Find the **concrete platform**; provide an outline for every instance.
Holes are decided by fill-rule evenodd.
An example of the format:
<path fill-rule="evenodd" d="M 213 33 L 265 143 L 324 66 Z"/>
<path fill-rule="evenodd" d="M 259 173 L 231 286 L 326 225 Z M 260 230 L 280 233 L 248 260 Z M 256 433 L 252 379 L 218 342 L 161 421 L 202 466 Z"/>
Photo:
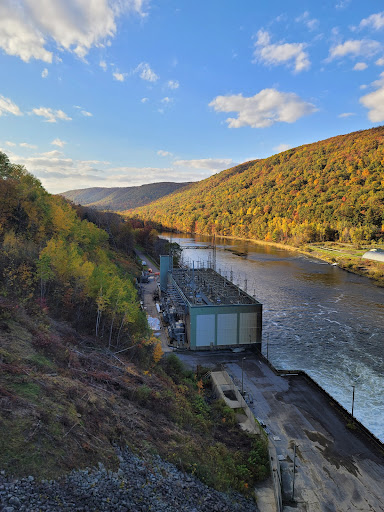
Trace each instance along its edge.
<path fill-rule="evenodd" d="M 347 428 L 346 420 L 321 392 L 308 384 L 302 376 L 278 376 L 261 360 L 251 353 L 244 354 L 222 353 L 184 353 L 178 354 L 182 360 L 193 368 L 198 364 L 208 367 L 223 365 L 238 386 L 241 386 L 242 370 L 242 358 L 247 357 L 244 361 L 244 390 L 252 394 L 254 403 L 249 405 L 254 415 L 266 424 L 266 431 L 275 444 L 282 468 L 283 491 L 285 499 L 284 511 L 293 510 L 311 512 L 384 512 L 384 454 L 368 439 Z M 296 462 L 294 503 L 290 504 L 292 496 L 293 458 L 293 448 L 296 444 Z"/>

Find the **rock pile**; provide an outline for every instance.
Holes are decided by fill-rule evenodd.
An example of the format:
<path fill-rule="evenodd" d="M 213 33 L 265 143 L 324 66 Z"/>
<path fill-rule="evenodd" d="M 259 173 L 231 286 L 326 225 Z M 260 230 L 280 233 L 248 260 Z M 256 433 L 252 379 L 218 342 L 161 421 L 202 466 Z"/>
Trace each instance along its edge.
<path fill-rule="evenodd" d="M 0 512 L 53 512 L 60 511 L 83 512 L 107 512 L 111 511 L 126 512 L 182 512 L 256 512 L 258 509 L 255 503 L 238 494 L 227 495 L 207 487 L 194 477 L 183 473 L 173 465 L 164 461 L 159 457 L 144 459 L 137 456 L 128 450 L 117 450 L 120 464 L 117 472 L 108 470 L 100 463 L 97 468 L 73 471 L 64 478 L 57 480 L 44 480 L 38 483 L 32 476 L 21 479 L 13 479 L 0 472 Z"/>

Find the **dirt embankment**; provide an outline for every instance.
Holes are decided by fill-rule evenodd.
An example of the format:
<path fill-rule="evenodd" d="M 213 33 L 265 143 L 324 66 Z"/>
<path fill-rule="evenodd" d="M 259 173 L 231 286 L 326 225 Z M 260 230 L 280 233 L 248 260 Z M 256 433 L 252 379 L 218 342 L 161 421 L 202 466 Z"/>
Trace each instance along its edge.
<path fill-rule="evenodd" d="M 153 351 L 146 341 L 136 343 L 125 352 L 117 355 L 106 348 L 109 342 L 80 334 L 65 323 L 52 320 L 45 315 L 31 316 L 18 305 L 2 299 L 0 303 L 0 468 L 6 476 L 45 478 L 50 480 L 66 475 L 69 471 L 95 467 L 99 462 L 109 469 L 117 471 L 120 465 L 115 446 L 126 448 L 139 455 L 157 454 L 164 460 L 173 463 L 181 470 L 194 475 L 207 485 L 221 491 L 232 489 L 251 496 L 255 481 L 266 476 L 263 449 L 256 439 L 242 433 L 226 410 L 218 403 L 212 401 L 206 370 L 200 375 L 186 369 L 174 355 L 155 361 Z"/>

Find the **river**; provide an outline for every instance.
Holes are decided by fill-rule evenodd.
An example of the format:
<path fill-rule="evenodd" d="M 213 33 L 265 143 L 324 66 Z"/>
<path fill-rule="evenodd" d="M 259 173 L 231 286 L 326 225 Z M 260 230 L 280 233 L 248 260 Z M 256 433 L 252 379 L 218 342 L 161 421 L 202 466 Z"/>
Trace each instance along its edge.
<path fill-rule="evenodd" d="M 250 242 L 216 238 L 216 269 L 228 278 L 232 276 L 234 282 L 263 304 L 263 352 L 278 369 L 303 369 L 348 410 L 352 408 L 353 387 L 355 385 L 354 414 L 375 436 L 384 441 L 384 289 L 374 285 L 366 278 L 349 273 L 327 263 L 286 250 Z M 188 249 L 188 246 L 205 246 L 213 241 L 210 237 L 174 234 L 172 240 L 182 246 L 184 260 L 196 265 L 203 261 L 207 263 L 213 257 L 211 249 Z M 169 233 L 162 233 L 164 237 L 169 238 Z"/>

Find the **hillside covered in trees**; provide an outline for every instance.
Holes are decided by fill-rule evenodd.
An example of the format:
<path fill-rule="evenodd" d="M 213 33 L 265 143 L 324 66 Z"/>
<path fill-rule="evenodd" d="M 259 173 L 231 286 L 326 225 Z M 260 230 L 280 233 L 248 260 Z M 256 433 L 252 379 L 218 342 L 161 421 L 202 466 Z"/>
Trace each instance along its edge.
<path fill-rule="evenodd" d="M 357 243 L 382 239 L 384 235 L 384 126 L 373 129 L 342 135 L 289 150 L 262 160 L 251 161 L 222 172 L 148 205 L 126 213 L 144 219 L 150 219 L 165 228 L 200 234 L 212 234 L 294 244 L 298 245 L 310 242 L 336 240 Z"/>
<path fill-rule="evenodd" d="M 159 182 L 140 186 L 107 188 L 103 187 L 95 187 L 64 192 L 60 194 L 74 203 L 95 208 L 104 210 L 119 211 L 139 207 L 154 201 L 175 191 L 188 185 L 189 183 Z"/>
<path fill-rule="evenodd" d="M 110 341 L 116 336 L 114 326 L 122 324 L 122 330 L 127 329 L 129 341 L 144 336 L 147 330 L 145 316 L 140 308 L 133 281 L 136 270 L 132 265 L 128 271 L 119 265 L 117 253 L 111 252 L 108 233 L 91 222 L 81 219 L 74 208 L 60 196 L 53 196 L 46 192 L 38 180 L 21 166 L 10 164 L 5 154 L 0 153 L 0 230 L 1 254 L 0 258 L 1 280 L 1 293 L 9 299 L 14 299 L 29 307 L 47 307 L 82 327 L 111 332 Z M 130 238 L 130 234 L 122 231 L 120 243 L 126 238 Z M 94 323 L 98 311 L 99 325 Z M 112 317 L 116 323 L 110 326 Z"/>
<path fill-rule="evenodd" d="M 135 283 L 140 271 L 132 254 L 133 244 L 138 243 L 155 257 L 157 251 L 164 251 L 164 240 L 159 240 L 150 223 L 127 222 L 117 215 L 73 206 L 62 197 L 50 195 L 24 167 L 11 164 L 6 155 L 0 152 L 0 464 L 2 484 L 8 477 L 12 491 L 16 488 L 12 477 L 33 475 L 27 481 L 32 485 L 33 477 L 50 480 L 81 468 L 98 467 L 104 481 L 107 473 L 99 463 L 117 471 L 121 461 L 121 449 L 144 456 L 142 474 L 144 485 L 153 477 L 150 458 L 154 453 L 220 491 L 236 490 L 252 497 L 255 482 L 266 478 L 269 472 L 267 445 L 264 437 L 250 435 L 240 430 L 235 413 L 220 401 L 213 401 L 205 368 L 196 373 L 186 369 L 174 354 L 164 358 L 159 340 L 151 334 L 145 312 L 141 309 Z M 131 490 L 129 466 L 125 477 L 115 472 L 119 488 L 110 490 L 129 500 Z M 36 491 L 38 500 L 25 509 L 41 510 L 49 496 Z M 5 503 L 21 503 L 23 497 L 20 486 L 16 498 L 10 493 Z M 75 485 L 70 499 L 75 501 L 64 509 L 78 511 Z M 52 495 L 56 506 L 44 505 L 45 510 L 62 510 L 62 503 Z M 101 484 L 100 490 L 103 501 L 111 499 Z M 240 510 L 242 498 L 238 498 L 240 505 L 226 510 Z M 86 471 L 70 477 L 75 479 L 85 475 Z"/>

